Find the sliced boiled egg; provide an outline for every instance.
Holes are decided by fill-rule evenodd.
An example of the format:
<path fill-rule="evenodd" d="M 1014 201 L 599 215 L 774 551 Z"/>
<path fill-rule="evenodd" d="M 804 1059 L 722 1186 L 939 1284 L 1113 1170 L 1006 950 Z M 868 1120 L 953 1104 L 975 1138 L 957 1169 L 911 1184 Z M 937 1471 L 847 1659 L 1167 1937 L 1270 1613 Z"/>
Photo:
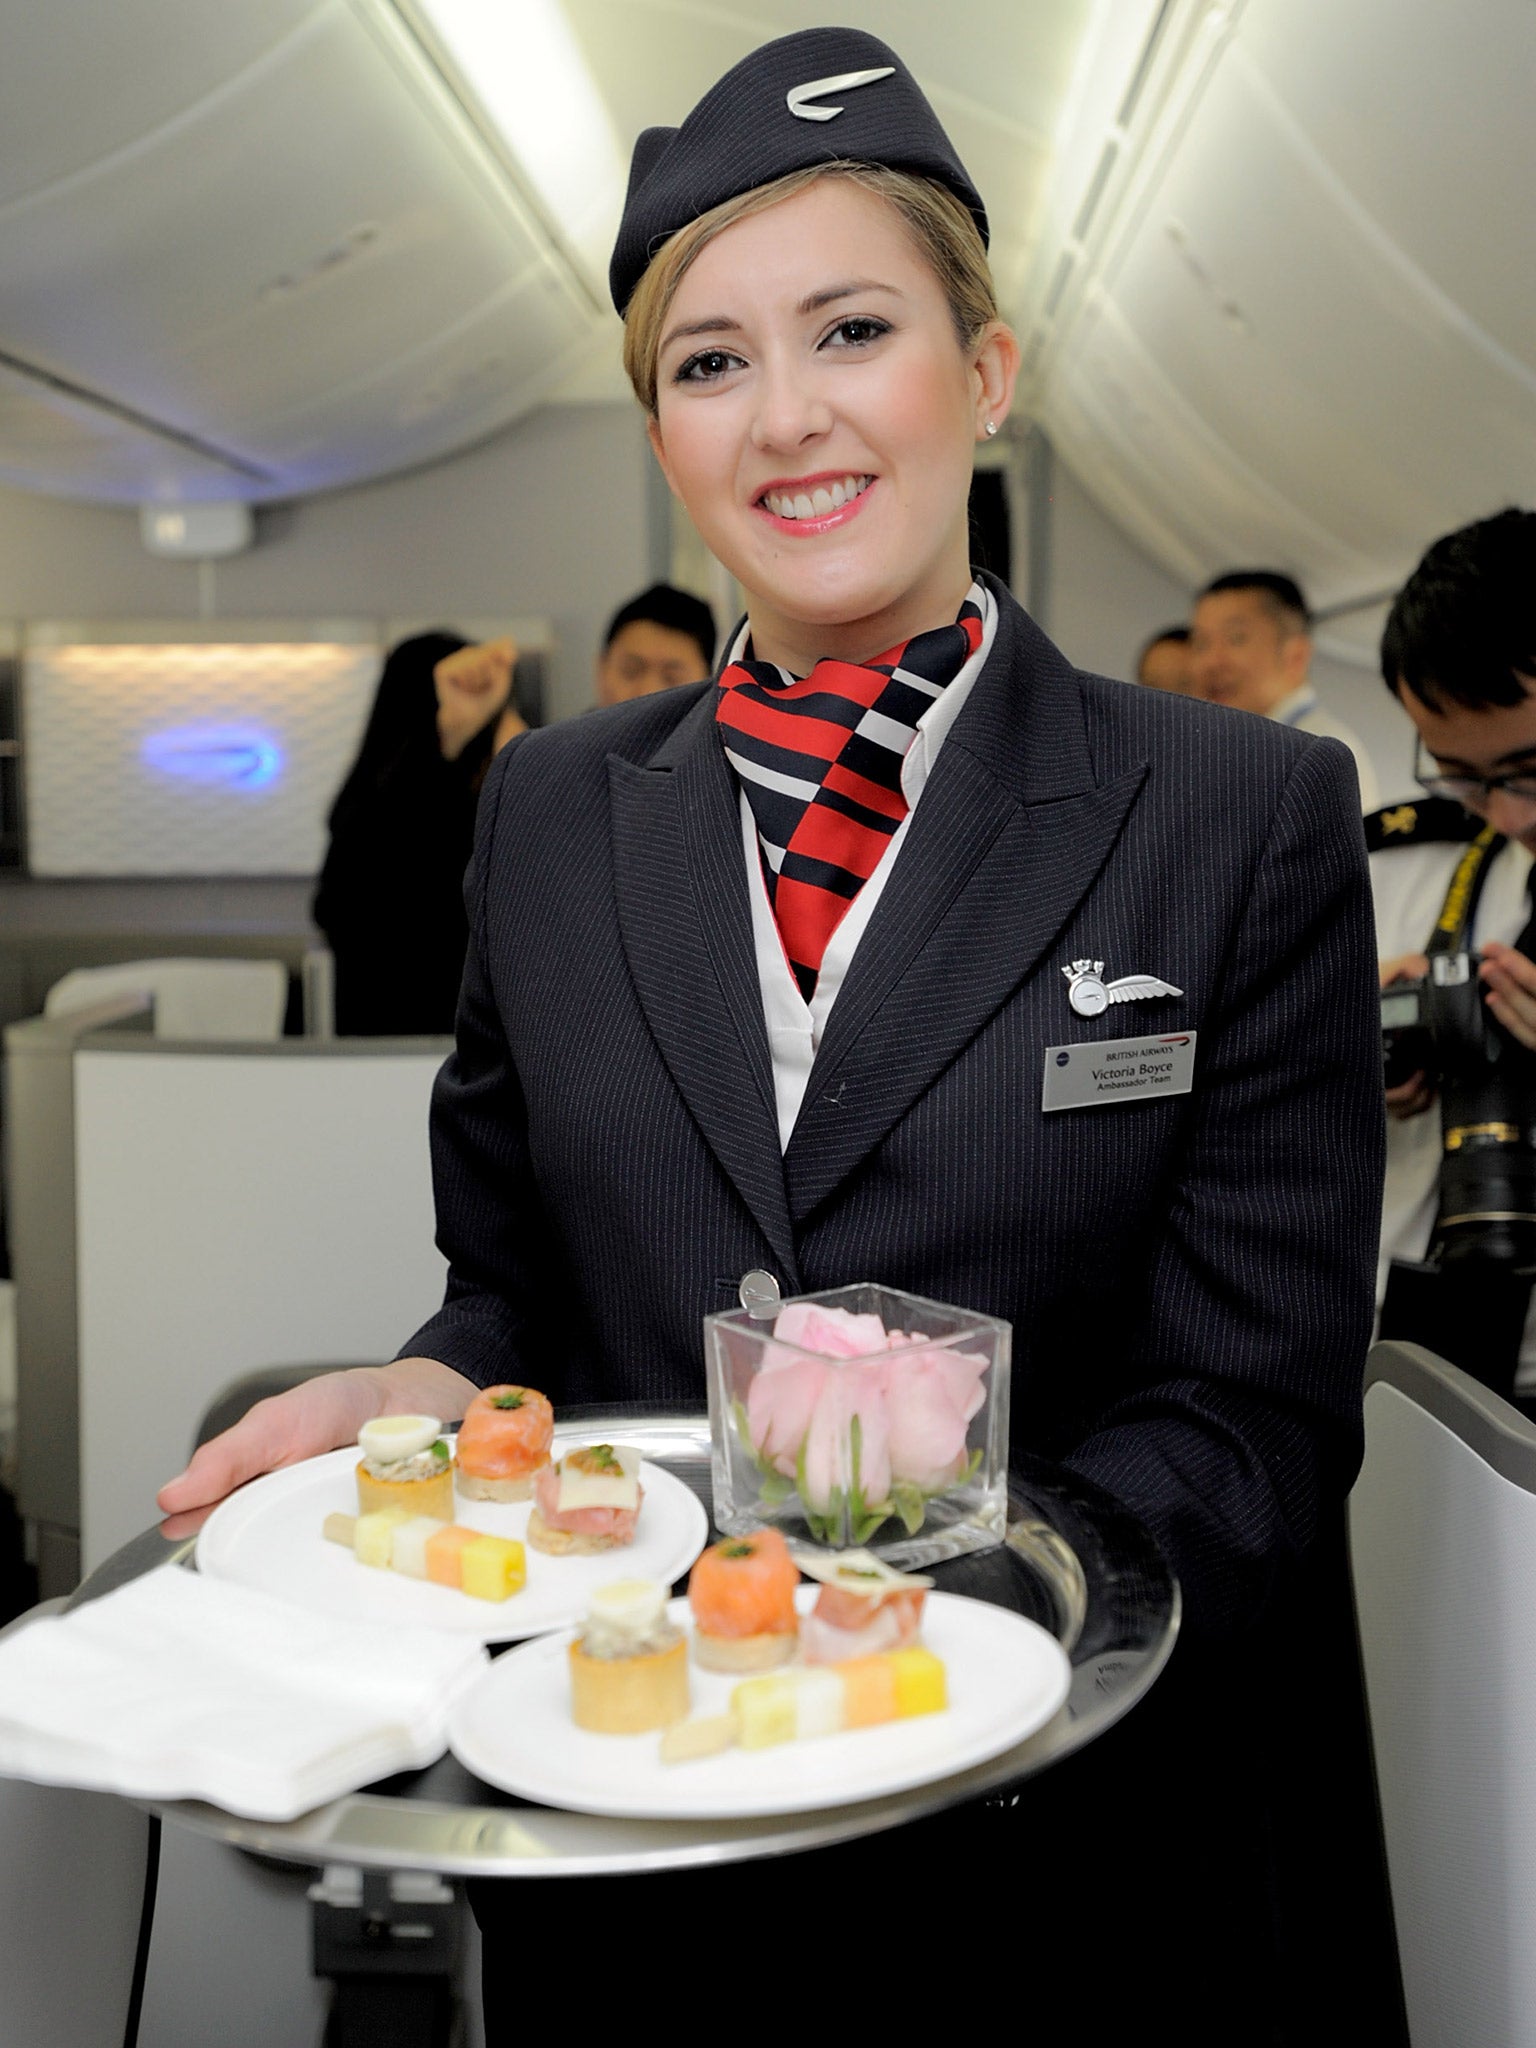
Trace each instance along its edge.
<path fill-rule="evenodd" d="M 378 1417 L 364 1424 L 359 1432 L 358 1443 L 365 1456 L 379 1463 L 395 1463 L 407 1459 L 428 1448 L 443 1432 L 440 1418 L 416 1414 L 393 1414 Z"/>
<path fill-rule="evenodd" d="M 629 1579 L 611 1582 L 594 1590 L 590 1598 L 588 1612 L 589 1622 L 607 1627 L 619 1632 L 638 1636 L 649 1632 L 662 1618 L 668 1595 L 668 1589 L 659 1583 L 642 1579 Z"/>

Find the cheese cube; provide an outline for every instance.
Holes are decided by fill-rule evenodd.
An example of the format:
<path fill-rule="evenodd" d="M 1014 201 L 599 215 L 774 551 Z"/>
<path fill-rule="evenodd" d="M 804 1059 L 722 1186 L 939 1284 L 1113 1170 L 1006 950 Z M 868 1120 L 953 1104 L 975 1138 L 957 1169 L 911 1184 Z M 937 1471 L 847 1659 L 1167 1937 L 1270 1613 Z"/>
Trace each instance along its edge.
<path fill-rule="evenodd" d="M 755 1749 L 793 1740 L 797 1731 L 796 1686 L 792 1679 L 784 1676 L 766 1676 L 742 1681 L 732 1691 L 732 1708 L 736 1717 L 739 1743 L 743 1749 Z"/>
<path fill-rule="evenodd" d="M 521 1590 L 527 1577 L 524 1544 L 511 1539 L 482 1535 L 465 1544 L 460 1555 L 463 1592 L 478 1598 L 499 1602 Z"/>
<path fill-rule="evenodd" d="M 457 1524 L 440 1524 L 425 1546 L 426 1575 L 432 1582 L 457 1589 L 461 1587 L 462 1579 L 461 1559 L 464 1549 L 477 1539 L 477 1532 Z"/>
<path fill-rule="evenodd" d="M 945 1668 L 941 1659 L 922 1647 L 909 1647 L 887 1653 L 895 1673 L 896 1711 L 900 1718 L 942 1711 L 947 1705 Z"/>
<path fill-rule="evenodd" d="M 441 1520 L 428 1516 L 415 1516 L 401 1522 L 394 1531 L 391 1561 L 393 1569 L 400 1574 L 423 1579 L 428 1578 L 427 1543 L 445 1527 Z"/>
<path fill-rule="evenodd" d="M 795 1733 L 798 1739 L 804 1740 L 836 1733 L 846 1726 L 844 1688 L 841 1676 L 832 1669 L 807 1669 L 796 1674 L 795 1689 L 796 1721 Z"/>
<path fill-rule="evenodd" d="M 354 1523 L 353 1540 L 354 1554 L 359 1562 L 377 1568 L 388 1569 L 391 1564 L 394 1533 L 408 1518 L 398 1510 L 388 1509 L 359 1515 Z"/>

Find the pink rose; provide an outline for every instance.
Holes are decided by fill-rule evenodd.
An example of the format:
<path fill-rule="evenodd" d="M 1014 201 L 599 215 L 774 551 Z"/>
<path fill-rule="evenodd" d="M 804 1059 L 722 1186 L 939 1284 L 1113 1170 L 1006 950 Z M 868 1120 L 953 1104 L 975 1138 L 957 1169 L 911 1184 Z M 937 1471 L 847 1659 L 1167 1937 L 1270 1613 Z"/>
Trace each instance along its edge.
<path fill-rule="evenodd" d="M 887 1499 L 893 1472 L 889 1450 L 889 1419 L 883 1383 L 885 1368 L 848 1363 L 828 1371 L 804 1444 L 804 1503 L 815 1515 L 829 1512 L 836 1491 L 846 1496 L 856 1480 L 866 1506 Z M 856 1419 L 859 1426 L 858 1461 L 855 1467 L 851 1428 Z"/>
<path fill-rule="evenodd" d="M 839 1308 L 827 1308 L 807 1301 L 785 1305 L 775 1321 L 774 1336 L 781 1341 L 826 1357 L 849 1358 L 885 1351 L 888 1336 L 878 1314 L 857 1315 Z"/>
<path fill-rule="evenodd" d="M 983 1405 L 978 1373 L 974 1374 L 950 1354 L 930 1350 L 886 1362 L 890 1465 L 896 1477 L 926 1492 L 940 1491 L 957 1477 L 965 1461 L 968 1420 Z"/>
<path fill-rule="evenodd" d="M 787 1478 L 795 1476 L 797 1456 L 830 1368 L 816 1361 L 787 1354 L 781 1359 L 769 1361 L 754 1375 L 748 1391 L 747 1410 L 749 1436 L 760 1457 Z"/>
<path fill-rule="evenodd" d="M 934 1347 L 912 1354 L 910 1362 L 928 1367 L 939 1375 L 950 1392 L 951 1398 L 968 1422 L 985 1403 L 985 1391 L 981 1383 L 991 1361 L 985 1354 L 964 1353 L 947 1348 Z"/>

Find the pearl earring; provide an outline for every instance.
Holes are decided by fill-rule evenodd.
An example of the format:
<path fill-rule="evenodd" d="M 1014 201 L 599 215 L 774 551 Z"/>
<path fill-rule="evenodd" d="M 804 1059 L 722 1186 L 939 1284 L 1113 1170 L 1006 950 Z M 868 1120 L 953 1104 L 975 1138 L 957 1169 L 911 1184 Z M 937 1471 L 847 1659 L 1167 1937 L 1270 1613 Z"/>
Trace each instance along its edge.
<path fill-rule="evenodd" d="M 988 437 L 992 437 L 996 435 L 998 431 L 997 422 L 990 420 L 986 422 L 985 430 Z"/>

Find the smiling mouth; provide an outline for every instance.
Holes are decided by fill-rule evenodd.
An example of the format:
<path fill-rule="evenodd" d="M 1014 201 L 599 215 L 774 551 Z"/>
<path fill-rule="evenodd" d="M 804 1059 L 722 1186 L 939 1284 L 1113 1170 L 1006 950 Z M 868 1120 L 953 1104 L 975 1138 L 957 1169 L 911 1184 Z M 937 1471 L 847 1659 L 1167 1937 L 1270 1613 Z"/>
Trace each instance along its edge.
<path fill-rule="evenodd" d="M 845 473 L 842 477 L 817 483 L 814 487 L 793 491 L 772 487 L 762 493 L 756 503 L 775 517 L 789 521 L 824 519 L 863 495 L 874 480 L 873 475 Z"/>

